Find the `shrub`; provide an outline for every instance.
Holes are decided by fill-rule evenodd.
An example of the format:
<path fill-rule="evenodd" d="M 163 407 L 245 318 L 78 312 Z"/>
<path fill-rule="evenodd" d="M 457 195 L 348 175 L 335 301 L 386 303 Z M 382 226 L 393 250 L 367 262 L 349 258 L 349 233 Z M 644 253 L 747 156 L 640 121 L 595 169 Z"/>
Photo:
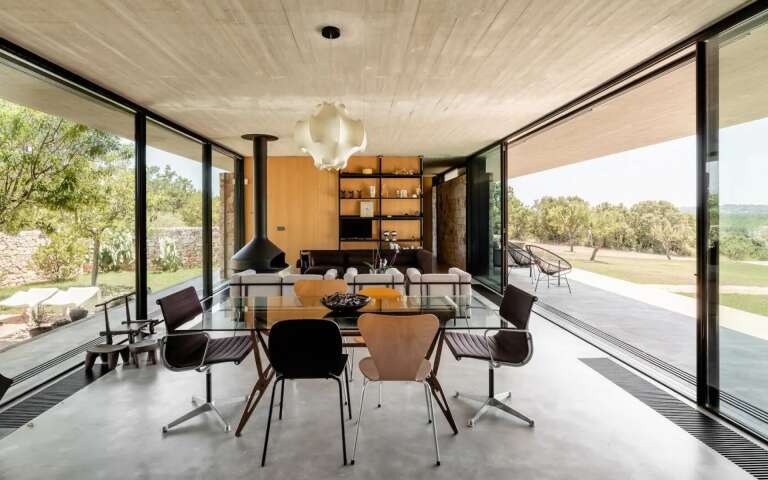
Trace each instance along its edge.
<path fill-rule="evenodd" d="M 759 260 L 768 258 L 768 248 L 759 240 L 743 233 L 725 233 L 721 235 L 720 244 L 720 253 L 733 260 Z"/>
<path fill-rule="evenodd" d="M 180 269 L 182 265 L 182 261 L 175 242 L 173 239 L 167 238 L 161 238 L 159 242 L 160 254 L 152 260 L 152 264 L 159 270 L 165 272 L 174 272 Z"/>
<path fill-rule="evenodd" d="M 54 281 L 62 281 L 74 279 L 82 272 L 82 267 L 89 249 L 80 238 L 70 232 L 54 232 L 49 237 L 49 244 L 38 247 L 33 256 L 33 263 L 42 274 Z"/>
<path fill-rule="evenodd" d="M 128 232 L 120 231 L 113 234 L 105 244 L 101 247 L 99 263 L 100 271 L 105 272 L 117 271 L 129 269 L 134 260 L 134 253 L 133 240 Z"/>

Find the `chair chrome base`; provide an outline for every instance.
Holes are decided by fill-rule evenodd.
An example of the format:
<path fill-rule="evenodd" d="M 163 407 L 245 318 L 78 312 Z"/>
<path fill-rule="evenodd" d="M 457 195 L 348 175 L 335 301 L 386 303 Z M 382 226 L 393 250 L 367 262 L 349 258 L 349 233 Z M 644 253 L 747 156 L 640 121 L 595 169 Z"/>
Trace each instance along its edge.
<path fill-rule="evenodd" d="M 212 398 L 212 390 L 211 371 L 208 367 L 205 371 L 206 375 L 206 399 L 193 396 L 191 401 L 195 408 L 162 427 L 162 433 L 165 434 L 172 428 L 191 419 L 204 413 L 211 412 L 221 425 L 225 432 L 229 432 L 231 427 L 216 406 L 245 402 L 248 400 L 248 395 L 214 401 Z"/>
<path fill-rule="evenodd" d="M 467 423 L 467 427 L 473 427 L 478 420 L 491 408 L 496 408 L 503 411 L 524 421 L 532 428 L 535 424 L 534 420 L 517 411 L 503 402 L 511 397 L 511 392 L 504 392 L 490 397 L 477 395 L 461 394 L 458 390 L 455 394 L 455 398 L 461 397 L 484 403 L 481 407 L 471 419 Z"/>

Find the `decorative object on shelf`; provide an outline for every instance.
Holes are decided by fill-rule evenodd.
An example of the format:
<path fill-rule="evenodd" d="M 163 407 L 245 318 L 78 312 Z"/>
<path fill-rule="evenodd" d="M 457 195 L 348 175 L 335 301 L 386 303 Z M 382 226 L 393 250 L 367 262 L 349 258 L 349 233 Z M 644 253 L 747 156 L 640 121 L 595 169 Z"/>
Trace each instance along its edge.
<path fill-rule="evenodd" d="M 390 232 L 390 237 L 393 243 L 397 241 L 397 231 L 394 231 L 394 230 Z"/>
<path fill-rule="evenodd" d="M 410 169 L 400 168 L 402 169 L 398 169 L 393 172 L 397 175 L 413 175 L 415 174 L 414 170 Z"/>
<path fill-rule="evenodd" d="M 390 232 L 388 231 L 384 231 L 383 234 L 383 239 L 385 242 L 389 242 L 390 238 Z"/>
<path fill-rule="evenodd" d="M 294 130 L 294 140 L 302 151 L 311 155 L 314 161 L 315 167 L 321 170 L 340 170 L 346 167 L 349 158 L 352 154 L 364 150 L 367 144 L 366 134 L 362 121 L 350 118 L 344 104 L 324 102 L 319 104 L 315 113 L 305 120 L 298 121 Z M 330 52 L 329 56 L 332 64 L 332 48 L 333 40 L 339 38 L 341 33 L 337 27 L 327 26 L 320 30 L 324 38 L 328 39 Z"/>
<path fill-rule="evenodd" d="M 362 197 L 362 193 L 361 190 L 355 190 L 354 193 L 354 198 L 357 199 L 361 198 Z"/>
<path fill-rule="evenodd" d="M 373 173 L 373 169 L 369 168 L 363 168 L 362 170 L 362 174 L 367 175 L 372 175 Z"/>
<path fill-rule="evenodd" d="M 416 192 L 415 198 L 416 197 L 420 197 L 422 195 L 422 191 L 421 187 L 417 187 Z"/>
<path fill-rule="evenodd" d="M 415 193 L 411 195 L 411 198 L 415 198 L 414 199 L 418 198 L 418 194 Z"/>
<path fill-rule="evenodd" d="M 340 313 L 353 312 L 367 305 L 371 300 L 371 298 L 363 295 L 348 293 L 336 293 L 334 294 L 325 296 L 321 298 L 321 303 L 326 307 L 336 313 Z"/>
<path fill-rule="evenodd" d="M 369 186 L 369 198 L 374 198 L 376 195 L 376 188 L 374 185 L 370 185 L 372 186 Z"/>
<path fill-rule="evenodd" d="M 360 217 L 373 217 L 374 209 L 374 201 L 360 201 Z"/>

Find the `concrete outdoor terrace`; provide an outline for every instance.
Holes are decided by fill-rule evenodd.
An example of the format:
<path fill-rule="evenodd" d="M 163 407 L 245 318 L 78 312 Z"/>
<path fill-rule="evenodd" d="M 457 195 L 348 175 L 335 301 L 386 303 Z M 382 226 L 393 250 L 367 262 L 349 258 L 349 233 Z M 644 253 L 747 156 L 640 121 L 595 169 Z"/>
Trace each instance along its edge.
<path fill-rule="evenodd" d="M 579 361 L 605 355 L 535 314 L 530 323 L 535 345 L 534 359 L 524 368 L 502 368 L 496 372 L 497 390 L 512 390 L 511 405 L 537 420 L 534 429 L 497 413 L 488 414 L 472 430 L 463 424 L 479 405 L 450 397 L 449 402 L 461 430 L 454 437 L 441 416 L 437 422 L 443 465 L 434 467 L 433 447 L 420 385 L 405 384 L 384 385 L 383 409 L 375 409 L 375 395 L 369 395 L 355 466 L 342 466 L 336 385 L 326 381 L 296 381 L 287 383 L 284 420 L 274 420 L 266 468 L 259 467 L 268 404 L 263 400 L 240 438 L 223 432 L 213 418 L 199 417 L 163 436 L 160 427 L 190 407 L 190 396 L 203 394 L 204 377 L 194 372 L 172 373 L 161 366 L 121 367 L 78 392 L 25 426 L 0 441 L 4 477 L 13 479 L 42 478 L 279 478 L 304 479 L 357 478 L 533 478 L 614 479 L 618 478 L 689 479 L 747 479 L 751 476 Z M 468 360 L 458 363 L 445 351 L 440 376 L 446 392 L 484 393 L 487 388 L 486 363 Z M 220 398 L 246 393 L 256 377 L 252 358 L 238 366 L 227 364 L 214 369 L 214 394 Z M 359 373 L 352 385 L 353 411 L 356 419 L 361 385 Z M 239 406 L 225 406 L 221 410 L 233 423 L 240 414 Z M 347 421 L 348 447 L 351 454 L 355 421 Z"/>

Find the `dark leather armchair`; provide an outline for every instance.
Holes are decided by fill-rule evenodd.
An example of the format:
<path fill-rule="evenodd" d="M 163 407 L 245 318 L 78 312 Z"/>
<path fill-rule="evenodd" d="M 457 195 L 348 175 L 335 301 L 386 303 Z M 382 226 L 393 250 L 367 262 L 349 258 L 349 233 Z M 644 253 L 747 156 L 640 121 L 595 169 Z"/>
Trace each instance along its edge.
<path fill-rule="evenodd" d="M 163 433 L 167 433 L 169 429 L 205 412 L 212 412 L 221 423 L 225 431 L 229 431 L 230 427 L 217 408 L 214 401 L 212 397 L 212 379 L 211 368 L 214 364 L 232 362 L 239 365 L 253 349 L 251 338 L 247 336 L 237 336 L 212 339 L 206 332 L 179 331 L 178 327 L 204 313 L 194 287 L 190 287 L 157 300 L 166 322 L 167 334 L 161 342 L 163 364 L 169 369 L 175 371 L 195 370 L 206 374 L 206 396 L 205 401 L 193 398 L 195 408 L 162 428 Z M 239 397 L 236 401 L 243 401 L 248 397 Z"/>
<path fill-rule="evenodd" d="M 499 316 L 514 327 L 513 329 L 488 329 L 482 335 L 454 332 L 446 332 L 445 337 L 446 343 L 456 359 L 471 358 L 489 362 L 489 389 L 487 397 L 483 396 L 456 393 L 456 397 L 463 397 L 483 403 L 482 407 L 467 423 L 471 428 L 489 408 L 493 407 L 526 421 L 530 426 L 534 426 L 534 421 L 503 402 L 511 397 L 511 392 L 495 393 L 494 386 L 494 370 L 502 366 L 523 366 L 529 362 L 533 353 L 533 342 L 528 326 L 532 307 L 537 298 L 514 286 L 507 285 L 499 312 Z M 497 332 L 493 335 L 488 335 L 492 332 Z"/>
<path fill-rule="evenodd" d="M 343 457 L 344 466 L 347 462 L 344 416 L 344 399 L 341 375 L 345 376 L 349 414 L 351 419 L 351 405 L 349 397 L 349 385 L 346 373 L 347 355 L 342 352 L 342 337 L 337 324 L 329 320 L 309 319 L 311 320 L 286 320 L 278 322 L 270 329 L 268 347 L 269 360 L 276 373 L 272 391 L 262 457 L 262 467 L 265 463 L 277 384 L 281 383 L 280 413 L 278 418 L 282 419 L 282 414 L 284 395 L 284 384 L 286 379 L 333 379 L 338 383 Z"/>

